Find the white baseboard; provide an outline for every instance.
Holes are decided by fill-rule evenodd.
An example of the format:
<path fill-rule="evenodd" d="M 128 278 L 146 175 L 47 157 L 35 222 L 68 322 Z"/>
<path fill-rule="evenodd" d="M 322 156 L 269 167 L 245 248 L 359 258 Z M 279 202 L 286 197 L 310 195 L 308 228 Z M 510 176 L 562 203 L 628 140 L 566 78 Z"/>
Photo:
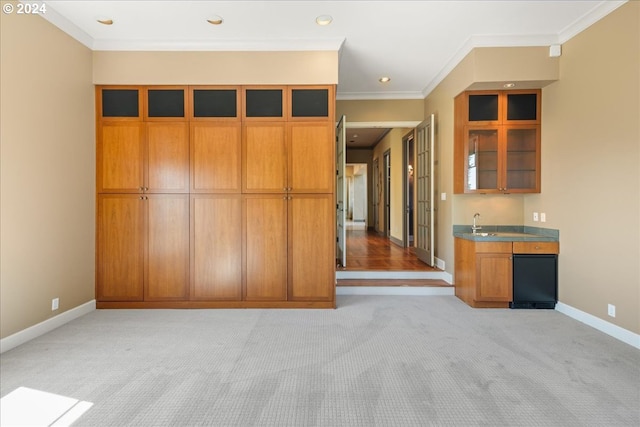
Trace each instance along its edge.
<path fill-rule="evenodd" d="M 585 312 L 558 301 L 555 308 L 557 311 L 596 329 L 638 349 L 640 349 L 640 335 L 625 329 Z"/>
<path fill-rule="evenodd" d="M 445 261 L 440 259 L 436 257 L 434 257 L 435 259 L 435 267 L 437 267 L 439 269 L 444 271 L 446 269 L 445 266 Z"/>
<path fill-rule="evenodd" d="M 47 333 L 73 320 L 91 312 L 96 309 L 96 301 L 93 300 L 64 312 L 56 316 L 13 334 L 0 340 L 0 353 L 3 353 L 31 340 Z"/>
<path fill-rule="evenodd" d="M 393 295 L 398 296 L 450 296 L 454 295 L 454 287 L 436 287 L 402 286 L 336 286 L 336 295 L 384 295 L 389 296 Z"/>

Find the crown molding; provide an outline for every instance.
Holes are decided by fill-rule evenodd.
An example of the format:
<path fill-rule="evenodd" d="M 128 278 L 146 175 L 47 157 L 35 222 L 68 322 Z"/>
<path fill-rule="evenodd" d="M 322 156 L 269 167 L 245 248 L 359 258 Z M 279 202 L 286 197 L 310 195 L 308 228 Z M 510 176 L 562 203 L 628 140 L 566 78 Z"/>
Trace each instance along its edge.
<path fill-rule="evenodd" d="M 92 37 L 79 27 L 57 12 L 50 4 L 46 3 L 47 9 L 46 13 L 40 14 L 40 16 L 88 48 L 92 50 L 94 41 Z M 25 0 L 20 0 L 21 3 L 29 3 Z"/>
<path fill-rule="evenodd" d="M 330 38 L 326 39 L 277 39 L 243 40 L 234 39 L 205 41 L 186 40 L 182 41 L 167 40 L 159 41 L 137 40 L 118 41 L 110 40 L 93 40 L 92 49 L 96 51 L 340 51 L 344 42 L 344 38 Z"/>
<path fill-rule="evenodd" d="M 535 46 L 547 46 L 564 43 L 576 35 L 595 23 L 628 1 L 629 0 L 603 0 L 594 6 L 591 10 L 561 31 L 557 34 L 519 36 L 509 35 L 494 36 L 492 35 L 476 35 L 469 37 L 450 59 L 436 76 L 421 92 L 425 99 L 453 70 L 474 48 L 483 47 L 512 47 Z"/>
<path fill-rule="evenodd" d="M 610 0 L 608 1 L 602 1 L 596 5 L 593 9 L 559 32 L 558 37 L 558 43 L 560 44 L 564 43 L 572 38 L 624 4 L 628 2 L 628 0 L 618 0 L 616 1 Z"/>
<path fill-rule="evenodd" d="M 336 93 L 336 100 L 387 100 L 410 99 L 424 99 L 424 97 L 420 91 L 407 91 L 405 92 L 397 91 L 395 92 L 350 92 Z"/>

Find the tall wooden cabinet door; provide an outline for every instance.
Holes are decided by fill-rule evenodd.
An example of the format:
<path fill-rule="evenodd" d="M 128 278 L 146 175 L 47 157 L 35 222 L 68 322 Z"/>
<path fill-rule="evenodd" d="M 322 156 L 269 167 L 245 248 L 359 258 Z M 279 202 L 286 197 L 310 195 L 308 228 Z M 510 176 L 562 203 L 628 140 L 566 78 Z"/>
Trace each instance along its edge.
<path fill-rule="evenodd" d="M 214 123 L 198 122 L 191 125 L 191 171 L 192 193 L 239 193 L 241 189 L 241 123 Z"/>
<path fill-rule="evenodd" d="M 97 136 L 97 193 L 137 193 L 142 192 L 145 180 L 145 151 L 144 147 L 145 135 L 145 124 L 141 122 L 119 121 L 103 122 L 98 125 Z"/>
<path fill-rule="evenodd" d="M 147 128 L 147 166 L 148 170 L 145 191 L 149 193 L 189 193 L 189 128 L 187 122 L 155 122 L 146 124 Z"/>
<path fill-rule="evenodd" d="M 145 271 L 145 300 L 185 300 L 188 295 L 189 271 L 189 196 L 181 194 L 145 195 L 145 202 L 147 206 L 147 241 Z"/>
<path fill-rule="evenodd" d="M 102 301 L 139 301 L 143 299 L 145 216 L 146 204 L 143 196 L 128 194 L 98 195 L 97 212 L 97 300 Z"/>
<path fill-rule="evenodd" d="M 335 161 L 335 131 L 333 123 L 319 123 L 288 123 L 289 141 L 288 154 L 289 160 L 288 179 L 290 191 L 296 193 L 334 193 Z"/>
<path fill-rule="evenodd" d="M 191 300 L 240 300 L 242 296 L 242 203 L 240 195 L 212 195 L 198 194 L 191 197 Z"/>
<path fill-rule="evenodd" d="M 274 301 L 283 301 L 287 299 L 287 203 L 286 196 L 280 195 L 248 195 L 244 197 L 245 210 L 244 214 L 245 222 L 244 238 L 245 258 L 245 300 Z"/>
<path fill-rule="evenodd" d="M 512 255 L 509 253 L 482 253 L 476 255 L 476 285 L 476 301 L 505 301 L 507 302 L 512 300 Z"/>
<path fill-rule="evenodd" d="M 289 281 L 288 294 L 289 300 L 298 300 L 333 301 L 335 296 L 335 207 L 332 193 L 319 195 L 293 195 L 289 201 L 288 235 L 289 239 Z"/>
<path fill-rule="evenodd" d="M 244 123 L 242 138 L 243 142 L 242 151 L 243 167 L 242 188 L 244 193 L 281 193 L 287 191 L 286 172 L 287 167 L 285 123 L 273 122 Z"/>

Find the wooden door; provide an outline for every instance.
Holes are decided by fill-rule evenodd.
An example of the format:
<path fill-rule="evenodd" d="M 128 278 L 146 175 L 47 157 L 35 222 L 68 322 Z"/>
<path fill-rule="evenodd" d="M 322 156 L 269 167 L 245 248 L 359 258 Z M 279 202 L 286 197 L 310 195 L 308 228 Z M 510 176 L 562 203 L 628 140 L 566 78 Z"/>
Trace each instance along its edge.
<path fill-rule="evenodd" d="M 336 224 L 337 241 L 336 250 L 337 261 L 342 267 L 346 267 L 346 228 L 345 224 L 346 220 L 346 182 L 345 178 L 346 158 L 346 116 L 343 115 L 338 124 L 336 131 Z"/>
<path fill-rule="evenodd" d="M 288 299 L 302 301 L 331 301 L 335 299 L 335 208 L 333 194 L 299 195 L 291 195 L 289 202 L 288 233 L 289 244 L 288 285 Z"/>
<path fill-rule="evenodd" d="M 245 299 L 251 301 L 286 301 L 287 295 L 287 196 L 281 195 L 247 195 L 244 199 L 245 208 L 244 217 L 245 228 L 244 233 L 245 267 Z"/>
<path fill-rule="evenodd" d="M 335 129 L 332 123 L 288 123 L 289 136 L 288 155 L 288 185 L 293 193 L 332 193 L 336 190 L 334 186 L 335 168 Z"/>
<path fill-rule="evenodd" d="M 191 149 L 191 188 L 193 193 L 239 193 L 241 189 L 241 127 L 239 123 L 214 123 L 198 122 L 191 125 L 192 144 Z"/>
<path fill-rule="evenodd" d="M 500 301 L 507 302 L 512 300 L 512 255 L 509 253 L 482 253 L 476 255 L 476 301 Z"/>
<path fill-rule="evenodd" d="M 228 195 L 198 194 L 191 196 L 191 292 L 190 299 L 195 300 L 240 300 L 242 295 L 242 203 L 239 195 Z"/>
<path fill-rule="evenodd" d="M 242 138 L 243 142 L 242 151 L 243 167 L 242 188 L 244 193 L 281 193 L 287 191 L 287 166 L 285 124 L 277 122 L 258 122 L 244 124 Z"/>
<path fill-rule="evenodd" d="M 111 122 L 102 122 L 98 125 L 97 136 L 97 193 L 138 193 L 143 191 L 145 176 L 145 151 L 144 147 L 145 133 L 144 123 L 128 121 L 115 121 Z"/>
<path fill-rule="evenodd" d="M 417 144 L 416 181 L 417 185 L 416 194 L 416 210 L 417 228 L 415 250 L 417 258 L 428 265 L 435 266 L 435 182 L 434 178 L 435 172 L 435 115 L 431 114 L 429 119 L 421 123 L 417 128 L 416 136 Z"/>
<path fill-rule="evenodd" d="M 189 196 L 181 194 L 144 195 L 147 206 L 147 243 L 144 286 L 145 294 L 145 300 L 185 300 L 188 296 L 189 270 Z"/>
<path fill-rule="evenodd" d="M 187 122 L 155 122 L 146 124 L 147 128 L 147 177 L 145 187 L 145 192 L 154 193 L 189 193 L 189 128 Z"/>
<path fill-rule="evenodd" d="M 129 194 L 98 195 L 97 212 L 97 297 L 97 301 L 138 301 L 143 300 L 144 260 L 145 220 L 145 206 L 144 196 Z"/>

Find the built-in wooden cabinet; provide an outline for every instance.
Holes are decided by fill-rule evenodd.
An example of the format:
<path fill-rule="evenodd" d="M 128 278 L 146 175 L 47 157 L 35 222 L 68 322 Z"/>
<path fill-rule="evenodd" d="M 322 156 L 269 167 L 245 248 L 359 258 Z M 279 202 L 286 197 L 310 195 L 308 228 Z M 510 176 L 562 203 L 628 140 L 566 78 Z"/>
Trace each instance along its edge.
<path fill-rule="evenodd" d="M 541 94 L 540 89 L 527 91 L 471 91 L 460 94 L 455 100 L 454 185 L 454 193 L 540 193 L 540 179 L 541 157 L 540 148 L 541 143 L 540 116 Z"/>
<path fill-rule="evenodd" d="M 97 300 L 102 301 L 149 301 L 182 300 L 187 296 L 187 288 L 189 273 L 189 210 L 188 195 L 179 194 L 149 195 L 119 194 L 102 194 L 98 196 L 97 211 Z"/>
<path fill-rule="evenodd" d="M 473 307 L 484 308 L 508 308 L 510 303 L 513 299 L 513 254 L 559 254 L 559 242 L 533 241 L 476 241 L 456 237 L 454 241 L 455 253 L 455 295 L 469 305 Z"/>
<path fill-rule="evenodd" d="M 99 307 L 335 307 L 335 173 L 334 86 L 98 86 L 96 90 L 97 114 L 97 298 Z"/>

